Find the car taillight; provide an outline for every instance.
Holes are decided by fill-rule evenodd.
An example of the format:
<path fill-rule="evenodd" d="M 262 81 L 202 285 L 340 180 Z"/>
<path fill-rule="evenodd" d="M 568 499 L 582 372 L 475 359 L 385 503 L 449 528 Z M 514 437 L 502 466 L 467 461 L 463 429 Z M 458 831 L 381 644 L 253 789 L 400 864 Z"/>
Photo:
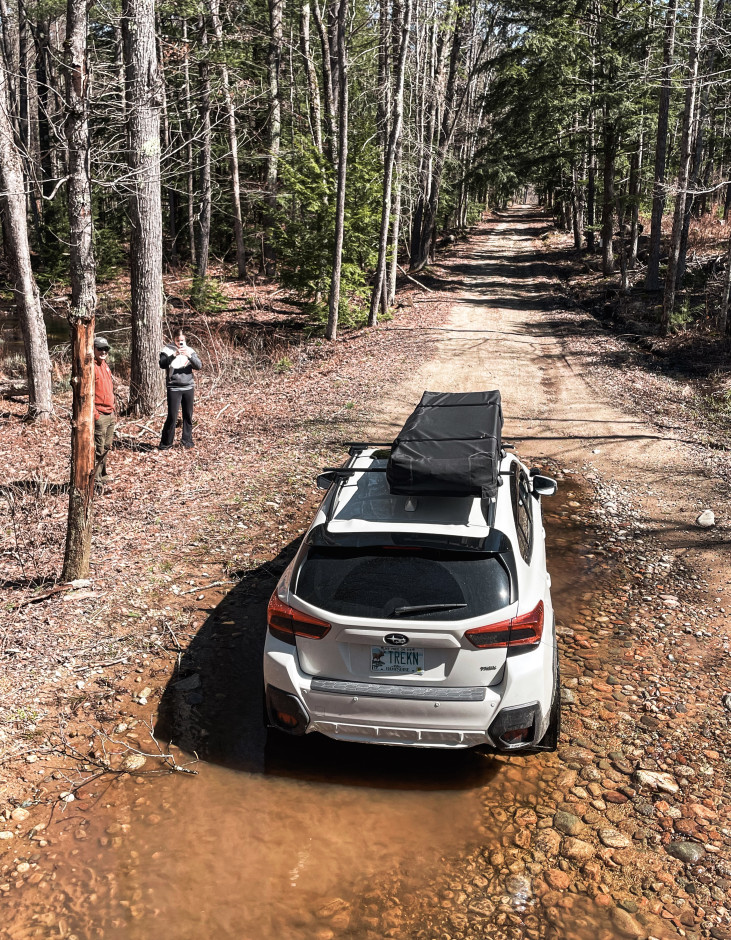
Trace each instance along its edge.
<path fill-rule="evenodd" d="M 544 606 L 542 600 L 534 609 L 528 613 L 507 620 L 481 627 L 474 628 L 465 632 L 465 636 L 475 647 L 482 649 L 530 645 L 535 645 L 539 643 L 542 637 L 544 618 Z"/>
<path fill-rule="evenodd" d="M 268 604 L 267 620 L 270 633 L 277 638 L 294 646 L 296 636 L 300 636 L 315 639 L 323 638 L 331 628 L 330 624 L 293 608 L 281 601 L 275 591 Z"/>

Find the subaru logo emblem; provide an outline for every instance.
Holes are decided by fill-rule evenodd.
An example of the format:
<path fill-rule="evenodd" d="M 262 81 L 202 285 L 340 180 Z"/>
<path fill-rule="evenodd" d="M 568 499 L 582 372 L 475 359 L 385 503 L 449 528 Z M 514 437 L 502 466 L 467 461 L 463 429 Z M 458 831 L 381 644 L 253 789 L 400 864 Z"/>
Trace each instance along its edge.
<path fill-rule="evenodd" d="M 390 633 L 384 637 L 385 644 L 396 646 L 401 646 L 406 645 L 409 641 L 408 637 L 399 633 Z"/>

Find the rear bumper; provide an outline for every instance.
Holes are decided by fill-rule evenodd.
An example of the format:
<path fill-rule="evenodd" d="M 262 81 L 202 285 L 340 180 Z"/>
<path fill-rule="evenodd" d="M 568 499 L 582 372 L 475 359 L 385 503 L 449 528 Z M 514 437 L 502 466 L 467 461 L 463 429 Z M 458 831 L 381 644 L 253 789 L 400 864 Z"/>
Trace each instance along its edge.
<path fill-rule="evenodd" d="M 534 743 L 542 737 L 548 722 L 553 686 L 552 647 L 544 646 L 509 659 L 502 682 L 493 686 L 464 689 L 414 686 L 388 695 L 377 694 L 371 683 L 320 680 L 300 671 L 296 650 L 268 634 L 264 659 L 264 675 L 270 724 L 295 734 L 318 732 L 337 740 L 406 746 L 458 749 L 485 746 L 500 751 L 517 753 L 530 744 L 505 747 L 490 736 L 490 728 L 502 727 L 507 712 L 533 708 L 535 725 Z M 279 721 L 272 705 L 272 699 L 281 702 L 289 701 L 297 715 L 297 721 Z"/>

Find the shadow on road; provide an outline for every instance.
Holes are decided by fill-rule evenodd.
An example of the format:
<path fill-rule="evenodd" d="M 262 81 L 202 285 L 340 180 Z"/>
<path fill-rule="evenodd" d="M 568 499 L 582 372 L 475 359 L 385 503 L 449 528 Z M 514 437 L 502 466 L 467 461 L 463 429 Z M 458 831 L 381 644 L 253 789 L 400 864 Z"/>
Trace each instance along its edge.
<path fill-rule="evenodd" d="M 268 601 L 280 575 L 299 547 L 299 538 L 288 545 L 274 559 L 250 571 L 240 573 L 240 581 L 209 614 L 185 652 L 163 693 L 155 727 L 155 736 L 212 763 L 238 770 L 333 784 L 398 789 L 432 790 L 465 789 L 487 785 L 499 770 L 502 762 L 471 751 L 447 752 L 335 742 L 317 734 L 296 738 L 264 728 L 262 664 Z"/>

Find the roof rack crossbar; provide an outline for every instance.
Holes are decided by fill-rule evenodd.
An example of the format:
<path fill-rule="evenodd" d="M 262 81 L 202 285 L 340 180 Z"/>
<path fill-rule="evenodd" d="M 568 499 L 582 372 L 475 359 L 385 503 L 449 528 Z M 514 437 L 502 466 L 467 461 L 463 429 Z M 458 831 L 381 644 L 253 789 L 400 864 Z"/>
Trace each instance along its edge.
<path fill-rule="evenodd" d="M 342 477 L 346 477 L 354 474 L 365 473 L 386 473 L 386 467 L 370 467 L 366 468 L 348 467 L 339 467 L 337 468 L 323 468 L 322 473 L 331 473 Z"/>
<path fill-rule="evenodd" d="M 393 440 L 388 442 L 344 442 L 344 447 L 356 447 L 360 448 L 379 447 L 387 447 L 389 448 L 393 446 Z"/>

